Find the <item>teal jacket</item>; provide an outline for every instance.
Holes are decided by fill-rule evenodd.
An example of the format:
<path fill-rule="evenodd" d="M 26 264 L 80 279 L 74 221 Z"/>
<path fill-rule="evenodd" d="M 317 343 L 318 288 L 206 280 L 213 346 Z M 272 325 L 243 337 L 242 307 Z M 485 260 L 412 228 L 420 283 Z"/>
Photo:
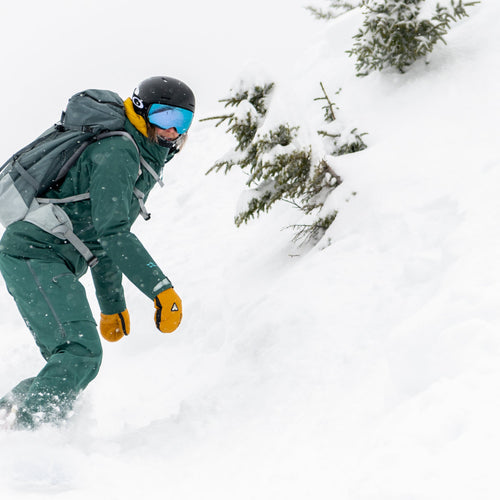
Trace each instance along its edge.
<path fill-rule="evenodd" d="M 140 167 L 140 159 L 136 147 L 128 138 L 118 136 L 104 139 L 89 146 L 69 172 L 61 186 L 48 192 L 46 196 L 52 198 L 63 198 L 77 194 L 90 192 L 90 199 L 61 205 L 72 221 L 75 233 L 89 248 L 99 260 L 97 265 L 92 268 L 92 275 L 100 308 L 105 315 L 123 311 L 126 307 L 122 282 L 123 274 L 147 296 L 152 299 L 162 291 L 173 286 L 138 239 L 130 230 L 140 211 L 140 205 L 134 193 L 135 187 L 145 194 L 145 200 L 156 183 L 150 173 Z M 70 243 L 50 235 L 29 222 L 21 221 L 12 224 L 7 228 L 0 242 L 0 252 L 20 258 L 51 260 L 64 260 L 69 269 L 79 277 L 87 271 L 87 263 Z M 132 135 L 143 157 L 160 176 L 164 165 L 174 154 L 147 139 L 127 119 L 125 129 Z"/>

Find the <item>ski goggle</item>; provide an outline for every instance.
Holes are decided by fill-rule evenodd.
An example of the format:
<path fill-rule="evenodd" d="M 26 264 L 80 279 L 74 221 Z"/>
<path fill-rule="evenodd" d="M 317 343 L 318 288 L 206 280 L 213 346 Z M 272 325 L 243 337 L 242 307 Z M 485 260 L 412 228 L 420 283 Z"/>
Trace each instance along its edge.
<path fill-rule="evenodd" d="M 149 109 L 148 114 L 148 120 L 151 124 L 163 129 L 175 128 L 178 134 L 182 135 L 188 131 L 193 119 L 193 112 L 186 109 L 162 104 L 152 104 Z"/>

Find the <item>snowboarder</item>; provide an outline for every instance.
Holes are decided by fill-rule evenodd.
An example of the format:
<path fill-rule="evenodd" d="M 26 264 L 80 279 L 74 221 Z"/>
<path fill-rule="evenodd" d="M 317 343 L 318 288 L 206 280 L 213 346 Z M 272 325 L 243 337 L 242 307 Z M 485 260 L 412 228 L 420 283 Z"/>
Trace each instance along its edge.
<path fill-rule="evenodd" d="M 90 199 L 62 205 L 72 222 L 75 233 L 99 260 L 91 270 L 101 314 L 99 327 L 102 337 L 109 341 L 117 341 L 130 332 L 130 322 L 121 281 L 123 274 L 154 303 L 154 318 L 157 328 L 163 332 L 174 332 L 182 319 L 182 303 L 172 284 L 130 229 L 166 163 L 181 149 L 192 121 L 195 107 L 194 94 L 186 84 L 171 77 L 152 77 L 143 81 L 124 103 L 126 118 L 125 128 L 137 144 L 122 136 L 110 137 L 91 144 L 71 169 L 62 183 L 47 193 L 46 197 L 62 199 L 80 193 L 90 193 Z M 27 221 L 18 221 L 8 226 L 0 242 L 0 269 L 8 289 L 47 364 L 36 376 L 22 381 L 0 400 L 0 416 L 4 426 L 22 429 L 33 429 L 46 422 L 59 422 L 68 417 L 77 396 L 97 376 L 102 358 L 102 349 L 99 336 L 83 286 L 78 280 L 89 268 L 84 258 L 68 241 L 59 239 Z M 140 154 L 151 166 L 157 175 L 140 167 Z"/>

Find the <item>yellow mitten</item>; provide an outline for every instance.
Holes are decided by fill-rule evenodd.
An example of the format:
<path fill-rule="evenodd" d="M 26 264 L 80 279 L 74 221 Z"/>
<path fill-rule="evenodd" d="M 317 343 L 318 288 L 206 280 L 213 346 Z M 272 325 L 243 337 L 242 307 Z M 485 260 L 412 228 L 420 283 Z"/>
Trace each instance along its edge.
<path fill-rule="evenodd" d="M 130 331 L 130 318 L 127 308 L 122 312 L 108 315 L 101 313 L 100 326 L 100 331 L 103 338 L 108 341 L 115 342 L 121 339 L 124 335 L 128 335 Z"/>
<path fill-rule="evenodd" d="M 180 323 L 182 318 L 182 301 L 172 287 L 162 292 L 155 297 L 154 302 L 156 311 L 155 312 L 155 322 L 157 327 L 161 332 L 170 333 L 176 330 Z"/>

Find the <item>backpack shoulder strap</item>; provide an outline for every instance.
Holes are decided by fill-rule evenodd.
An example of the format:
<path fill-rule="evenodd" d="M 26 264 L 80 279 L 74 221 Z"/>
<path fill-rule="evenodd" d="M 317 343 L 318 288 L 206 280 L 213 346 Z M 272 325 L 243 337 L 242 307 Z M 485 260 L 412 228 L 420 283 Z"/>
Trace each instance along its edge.
<path fill-rule="evenodd" d="M 96 140 L 104 139 L 105 138 L 115 136 L 122 136 L 130 139 L 135 146 L 138 153 L 139 154 L 140 164 L 151 175 L 157 184 L 158 183 L 162 188 L 165 185 L 160 177 L 147 161 L 143 158 L 135 141 L 131 134 L 123 130 L 118 131 L 114 131 L 104 132 L 100 134 L 96 137 Z M 138 188 L 134 188 L 134 193 L 139 203 L 140 210 L 141 216 L 146 220 L 150 220 L 151 214 L 147 211 L 144 200 L 145 196 Z M 140 174 L 140 170 L 138 176 L 138 178 Z"/>
<path fill-rule="evenodd" d="M 158 174 L 154 170 L 146 161 L 142 156 L 140 156 L 140 160 L 141 164 L 148 172 L 160 186 L 160 187 L 164 187 L 164 184 L 162 180 Z"/>
<path fill-rule="evenodd" d="M 40 205 L 52 205 L 51 216 L 56 213 L 58 216 L 59 224 L 57 224 L 57 230 L 47 228 L 46 222 L 40 223 L 33 220 L 32 222 L 60 238 L 67 239 L 84 258 L 90 267 L 96 265 L 97 259 L 90 250 L 76 235 L 73 231 L 72 225 L 67 215 L 58 207 L 56 209 L 55 205 L 81 201 L 90 199 L 90 193 L 83 193 L 59 199 L 55 198 L 47 198 L 37 197 L 36 200 Z M 67 164 L 72 165 L 87 146 L 89 146 L 92 142 L 114 136 L 122 136 L 130 139 L 135 146 L 139 155 L 140 163 L 150 174 L 160 186 L 164 185 L 158 174 L 154 170 L 140 154 L 138 146 L 132 136 L 128 132 L 121 130 L 116 131 L 107 131 L 99 134 L 91 141 L 86 141 L 68 161 Z M 141 213 L 144 219 L 148 220 L 150 216 L 146 209 L 144 202 L 144 194 L 135 187 L 134 194 L 139 202 Z"/>
<path fill-rule="evenodd" d="M 139 155 L 140 161 L 141 166 L 144 167 L 153 178 L 161 187 L 164 187 L 164 183 L 160 177 L 147 161 L 143 158 L 135 141 L 131 134 L 123 130 L 119 130 L 117 131 L 109 131 L 101 133 L 96 136 L 96 140 L 114 136 L 122 136 L 127 138 L 131 140 L 135 146 L 137 151 Z"/>

